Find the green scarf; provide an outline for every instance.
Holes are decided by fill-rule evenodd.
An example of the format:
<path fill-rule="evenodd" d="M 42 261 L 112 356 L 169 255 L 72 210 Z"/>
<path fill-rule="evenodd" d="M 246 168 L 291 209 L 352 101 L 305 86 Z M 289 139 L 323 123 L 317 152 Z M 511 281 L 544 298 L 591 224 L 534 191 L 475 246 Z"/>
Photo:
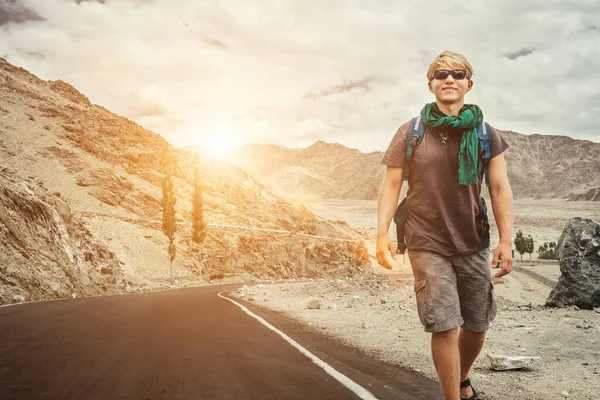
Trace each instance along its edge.
<path fill-rule="evenodd" d="M 423 122 L 427 128 L 443 128 L 453 131 L 464 132 L 462 139 L 458 156 L 459 165 L 458 176 L 460 185 L 478 184 L 478 139 L 476 127 L 482 124 L 483 120 L 483 116 L 481 110 L 477 105 L 465 104 L 461 109 L 458 116 L 449 116 L 445 114 L 440 110 L 435 102 L 425 105 L 421 111 L 421 117 Z"/>

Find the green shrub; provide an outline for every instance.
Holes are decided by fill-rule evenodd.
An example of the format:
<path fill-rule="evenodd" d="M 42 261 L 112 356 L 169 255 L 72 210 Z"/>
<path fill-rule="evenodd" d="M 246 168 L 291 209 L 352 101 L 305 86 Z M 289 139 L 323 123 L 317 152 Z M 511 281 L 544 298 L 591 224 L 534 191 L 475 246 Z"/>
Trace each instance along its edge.
<path fill-rule="evenodd" d="M 556 242 L 552 241 L 554 242 L 544 242 L 544 244 L 538 248 L 538 258 L 541 259 L 558 259 L 557 252 L 557 246 Z"/>

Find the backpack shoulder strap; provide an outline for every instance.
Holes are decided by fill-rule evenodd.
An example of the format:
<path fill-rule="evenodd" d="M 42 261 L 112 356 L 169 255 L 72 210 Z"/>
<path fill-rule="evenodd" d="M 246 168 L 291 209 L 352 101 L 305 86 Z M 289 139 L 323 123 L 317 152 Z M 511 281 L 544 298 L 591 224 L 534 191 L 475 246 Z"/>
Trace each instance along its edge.
<path fill-rule="evenodd" d="M 479 172 L 483 167 L 484 173 L 485 183 L 488 188 L 490 187 L 489 178 L 488 167 L 491 157 L 492 137 L 492 133 L 490 125 L 486 123 L 483 123 L 476 128 L 479 142 Z M 480 195 L 480 211 L 482 215 L 482 220 L 481 235 L 482 239 L 481 244 L 481 248 L 487 248 L 490 244 L 489 222 L 487 214 L 487 206 L 484 198 Z"/>
<path fill-rule="evenodd" d="M 488 188 L 490 186 L 489 182 L 488 165 L 491 158 L 492 136 L 491 128 L 489 124 L 484 122 L 477 127 L 477 132 L 479 144 L 479 150 L 480 154 L 479 167 L 484 169 L 485 184 Z"/>
<path fill-rule="evenodd" d="M 424 134 L 425 127 L 422 121 L 420 116 L 419 116 L 412 119 L 410 124 L 409 129 L 407 140 L 407 144 L 406 155 L 405 161 L 403 169 L 403 180 L 408 181 L 410 166 L 410 162 L 413 154 L 421 142 Z"/>

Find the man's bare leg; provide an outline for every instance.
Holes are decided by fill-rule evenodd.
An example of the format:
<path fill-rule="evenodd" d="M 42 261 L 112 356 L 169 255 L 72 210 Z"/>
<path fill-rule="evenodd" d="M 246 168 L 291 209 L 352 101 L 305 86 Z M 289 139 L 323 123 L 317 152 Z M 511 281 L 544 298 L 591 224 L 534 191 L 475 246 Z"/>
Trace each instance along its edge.
<path fill-rule="evenodd" d="M 462 382 L 468 378 L 472 366 L 484 346 L 486 334 L 485 332 L 475 332 L 461 327 L 458 337 L 458 346 L 460 357 L 460 381 Z M 473 395 L 471 386 L 460 390 L 460 395 L 467 398 Z"/>
<path fill-rule="evenodd" d="M 431 341 L 432 356 L 445 400 L 460 400 L 459 387 L 460 363 L 458 345 L 458 328 L 446 331 L 433 333 Z"/>

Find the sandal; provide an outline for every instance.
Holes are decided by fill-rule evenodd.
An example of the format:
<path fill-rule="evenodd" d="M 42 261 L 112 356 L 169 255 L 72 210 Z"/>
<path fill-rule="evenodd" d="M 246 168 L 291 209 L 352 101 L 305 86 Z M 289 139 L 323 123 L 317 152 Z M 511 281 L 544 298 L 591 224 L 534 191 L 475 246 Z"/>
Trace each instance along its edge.
<path fill-rule="evenodd" d="M 460 382 L 460 388 L 463 389 L 461 388 L 471 387 L 473 394 L 471 397 L 467 398 L 462 398 L 461 396 L 461 400 L 474 400 L 478 399 L 478 394 L 471 384 L 470 378 L 468 378 L 464 381 Z"/>

